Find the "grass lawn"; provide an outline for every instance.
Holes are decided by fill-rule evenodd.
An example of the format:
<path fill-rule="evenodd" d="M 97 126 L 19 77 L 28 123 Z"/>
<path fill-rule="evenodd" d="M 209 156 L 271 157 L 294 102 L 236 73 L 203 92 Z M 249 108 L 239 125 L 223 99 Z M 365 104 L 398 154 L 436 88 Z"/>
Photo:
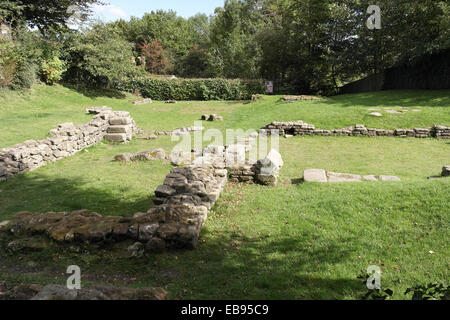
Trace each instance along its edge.
<path fill-rule="evenodd" d="M 0 281 L 65 284 L 67 266 L 73 264 L 81 266 L 84 283 L 120 285 L 134 287 L 165 286 L 171 299 L 358 299 L 366 292 L 365 286 L 357 277 L 371 264 L 382 268 L 381 286 L 394 290 L 396 299 L 411 298 L 402 294 L 408 287 L 433 282 L 446 282 L 449 277 L 449 257 L 450 179 L 426 180 L 427 176 L 439 174 L 442 166 L 450 163 L 450 142 L 433 139 L 422 139 L 335 137 L 295 137 L 280 140 L 280 149 L 284 162 L 279 185 L 274 188 L 253 185 L 229 184 L 211 212 L 201 235 L 199 247 L 192 251 L 174 251 L 133 259 L 102 247 L 80 252 L 70 247 L 54 247 L 37 252 L 9 253 L 0 249 Z M 107 105 L 116 110 L 129 110 L 139 126 L 145 129 L 170 129 L 192 125 L 204 112 L 224 115 L 225 122 L 204 123 L 205 127 L 256 129 L 271 121 L 302 120 L 325 129 L 338 128 L 359 123 L 378 128 L 428 127 L 434 124 L 450 125 L 450 91 L 401 91 L 339 96 L 320 102 L 280 103 L 280 97 L 267 97 L 261 102 L 180 102 L 176 104 L 156 103 L 134 107 L 132 95 L 78 93 L 70 88 L 38 86 L 26 93 L 0 91 L 0 148 L 31 139 L 44 138 L 50 129 L 62 122 L 84 123 L 92 117 L 83 114 L 85 107 Z M 152 207 L 153 192 L 173 166 L 163 161 L 122 164 L 111 161 L 116 154 L 162 147 L 168 152 L 175 143 L 167 136 L 154 141 L 135 140 L 126 145 L 100 144 L 78 154 L 0 184 L 0 221 L 7 219 L 16 212 L 25 210 L 37 212 L 89 209 L 107 215 L 130 215 Z M 397 175 L 403 182 L 372 182 L 341 184 L 296 184 L 305 168 L 321 168 L 331 171 L 365 174 Z M 403 114 L 386 114 L 380 118 L 369 116 L 369 108 L 388 108 L 401 110 L 400 106 L 411 110 Z M 0 245 L 6 245 L 9 239 L 2 239 Z"/>

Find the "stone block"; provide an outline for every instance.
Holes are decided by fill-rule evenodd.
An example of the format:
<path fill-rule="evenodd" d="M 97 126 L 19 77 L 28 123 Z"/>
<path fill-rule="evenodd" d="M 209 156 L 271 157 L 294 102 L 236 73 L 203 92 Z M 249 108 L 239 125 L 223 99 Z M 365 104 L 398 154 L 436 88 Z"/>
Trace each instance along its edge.
<path fill-rule="evenodd" d="M 112 118 L 109 120 L 109 124 L 113 126 L 120 125 L 127 125 L 131 124 L 131 118 L 127 117 L 114 117 L 116 118 Z"/>
<path fill-rule="evenodd" d="M 327 173 L 328 182 L 334 183 L 332 182 L 360 182 L 362 181 L 362 177 L 360 175 L 344 173 L 340 173 L 328 172 Z"/>
<path fill-rule="evenodd" d="M 303 174 L 303 178 L 305 182 L 315 182 L 326 183 L 327 181 L 327 176 L 325 170 L 319 169 L 306 169 Z"/>
<path fill-rule="evenodd" d="M 381 175 L 377 178 L 379 178 L 379 181 L 401 181 L 398 177 L 394 176 L 389 176 Z"/>
<path fill-rule="evenodd" d="M 366 175 L 361 178 L 365 181 L 378 181 L 377 177 L 374 175 Z"/>
<path fill-rule="evenodd" d="M 155 196 L 159 198 L 164 198 L 169 197 L 175 194 L 176 194 L 176 190 L 171 187 L 167 185 L 159 185 L 155 191 Z"/>
<path fill-rule="evenodd" d="M 108 133 L 112 133 L 110 134 L 117 133 L 123 133 L 127 134 L 131 133 L 131 129 L 130 126 L 126 125 L 119 125 L 115 126 L 112 126 L 108 127 L 107 132 Z"/>
<path fill-rule="evenodd" d="M 122 143 L 127 141 L 127 134 L 123 134 L 124 133 L 120 134 L 109 134 L 105 135 L 105 139 L 111 142 L 118 142 Z"/>
<path fill-rule="evenodd" d="M 272 186 L 276 186 L 276 185 L 278 181 L 278 177 L 275 175 L 258 174 L 257 177 L 257 181 L 262 184 L 265 185 Z M 243 176 L 239 179 L 242 180 Z M 250 179 L 246 180 L 248 181 L 252 180 Z"/>

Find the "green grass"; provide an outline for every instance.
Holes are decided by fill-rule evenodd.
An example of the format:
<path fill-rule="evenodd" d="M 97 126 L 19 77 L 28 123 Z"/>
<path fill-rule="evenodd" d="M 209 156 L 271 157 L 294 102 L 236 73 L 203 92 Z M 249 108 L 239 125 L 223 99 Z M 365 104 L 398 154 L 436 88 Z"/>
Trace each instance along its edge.
<path fill-rule="evenodd" d="M 179 127 L 191 125 L 204 113 L 215 113 L 223 115 L 225 122 L 204 123 L 204 127 L 221 129 L 232 128 L 257 129 L 273 121 L 285 121 L 302 120 L 323 129 L 332 129 L 345 127 L 357 124 L 364 124 L 368 127 L 391 129 L 399 128 L 428 127 L 437 124 L 450 126 L 450 91 L 395 91 L 337 96 L 324 101 L 309 101 L 290 103 L 281 102 L 280 96 L 270 96 L 256 103 L 224 101 L 207 102 L 201 101 L 188 101 L 171 104 L 156 101 L 152 104 L 134 106 L 131 102 L 137 98 L 131 95 L 111 92 L 89 92 L 79 93 L 73 89 L 57 86 L 36 86 L 32 91 L 20 92 L 0 91 L 0 122 L 2 126 L 0 133 L 0 149 L 30 139 L 44 139 L 50 129 L 63 122 L 73 122 L 77 124 L 88 122 L 92 117 L 84 114 L 86 107 L 107 105 L 115 110 L 130 111 L 138 125 L 144 129 L 171 130 Z M 405 106 L 409 111 L 404 114 L 389 114 L 382 110 L 384 116 L 380 118 L 371 116 L 369 109 L 375 107 L 397 109 Z M 412 109 L 420 109 L 422 112 L 413 112 Z"/>
<path fill-rule="evenodd" d="M 295 137 L 280 140 L 280 151 L 285 162 L 278 186 L 274 188 L 252 185 L 229 184 L 211 212 L 201 235 L 199 246 L 194 251 L 176 251 L 130 260 L 124 252 L 101 247 L 81 253 L 70 247 L 52 247 L 39 252 L 17 253 L 0 252 L 0 279 L 13 283 L 65 283 L 67 266 L 75 263 L 81 267 L 84 284 L 106 284 L 136 287 L 161 286 L 168 290 L 171 299 L 358 299 L 366 292 L 358 277 L 371 264 L 382 268 L 381 287 L 394 289 L 396 299 L 411 298 L 402 294 L 407 288 L 419 284 L 446 281 L 449 277 L 449 201 L 450 179 L 426 180 L 427 176 L 439 174 L 441 167 L 450 161 L 450 142 L 433 139 L 367 138 L 345 137 Z M 83 115 L 85 107 L 92 105 L 107 105 L 117 110 L 129 110 L 139 125 L 146 129 L 169 129 L 191 125 L 204 113 L 217 113 L 224 116 L 225 122 L 205 123 L 207 127 L 256 129 L 273 120 L 302 120 L 324 128 L 337 128 L 359 123 L 378 128 L 425 127 L 436 123 L 450 125 L 450 91 L 412 92 L 400 91 L 334 97 L 326 102 L 280 103 L 278 97 L 268 97 L 258 103 L 226 102 L 182 102 L 172 105 L 156 102 L 150 105 L 135 106 L 130 103 L 132 96 L 114 98 L 80 94 L 67 88 L 42 86 L 29 93 L 0 92 L 0 146 L 6 146 L 31 138 L 43 137 L 57 123 L 69 121 L 80 123 L 88 121 L 91 117 Z M 35 212 L 76 210 L 86 208 L 107 215 L 129 215 L 151 208 L 153 192 L 171 169 L 171 165 L 163 161 L 122 164 L 111 161 L 115 154 L 162 147 L 168 152 L 175 143 L 167 136 L 154 141 L 136 140 L 126 145 L 100 144 L 76 155 L 0 184 L 0 220 L 8 219 L 17 211 L 27 210 Z M 296 184 L 305 168 L 321 168 L 331 171 L 365 174 L 398 175 L 403 181 L 398 183 Z M 371 107 L 396 107 L 420 108 L 422 112 L 373 118 L 367 116 Z M 32 116 L 46 112 L 46 117 Z M 0 245 L 7 245 L 7 239 L 0 241 Z"/>

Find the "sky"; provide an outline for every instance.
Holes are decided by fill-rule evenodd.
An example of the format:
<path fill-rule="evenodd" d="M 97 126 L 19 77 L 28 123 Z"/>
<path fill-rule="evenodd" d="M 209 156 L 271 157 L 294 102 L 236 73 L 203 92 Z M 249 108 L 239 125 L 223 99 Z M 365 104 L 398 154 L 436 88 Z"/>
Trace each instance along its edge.
<path fill-rule="evenodd" d="M 196 14 L 197 13 L 204 13 L 208 15 L 213 14 L 215 8 L 223 6 L 224 0 L 104 0 L 104 2 L 108 4 L 104 6 L 95 5 L 93 9 L 94 11 L 94 16 L 104 21 L 113 21 L 121 18 L 126 20 L 132 16 L 140 17 L 145 13 L 160 9 L 167 10 L 171 9 L 177 12 L 178 15 L 187 18 Z"/>

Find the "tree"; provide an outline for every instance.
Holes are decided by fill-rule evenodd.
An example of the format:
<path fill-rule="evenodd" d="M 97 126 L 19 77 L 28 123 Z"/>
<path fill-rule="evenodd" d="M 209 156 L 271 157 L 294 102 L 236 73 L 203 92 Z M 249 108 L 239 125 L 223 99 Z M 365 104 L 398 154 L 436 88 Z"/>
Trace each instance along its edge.
<path fill-rule="evenodd" d="M 134 77 L 142 74 L 141 69 L 136 66 L 135 58 L 133 50 L 134 45 L 126 41 L 120 37 L 118 31 L 109 25 L 97 24 L 90 29 L 86 30 L 81 33 L 70 34 L 65 41 L 65 58 L 68 63 L 68 69 L 64 76 L 65 80 L 69 82 L 110 86 L 129 77 Z"/>
<path fill-rule="evenodd" d="M 172 67 L 167 57 L 167 53 L 162 46 L 158 40 L 154 40 L 150 42 L 145 41 L 137 46 L 141 53 L 145 58 L 145 68 L 149 73 L 156 74 L 166 74 L 172 71 Z"/>
<path fill-rule="evenodd" d="M 30 27 L 36 27 L 42 32 L 43 32 L 50 27 L 64 27 L 74 12 L 72 9 L 76 7 L 78 15 L 82 18 L 86 18 L 91 12 L 90 6 L 93 4 L 102 4 L 100 0 L 8 0 L 4 1 L 0 1 L 0 15 L 5 20 L 15 26 L 19 24 L 26 24 Z"/>
<path fill-rule="evenodd" d="M 223 8 L 217 8 L 211 22 L 210 36 L 211 40 L 210 56 L 209 63 L 215 76 L 231 78 L 258 78 L 260 75 L 260 62 L 261 54 L 260 47 L 257 40 L 257 36 L 263 23 L 263 16 L 259 7 L 262 2 L 255 0 L 244 1 L 234 0 L 226 0 Z"/>
<path fill-rule="evenodd" d="M 198 45 L 194 45 L 187 55 L 182 58 L 179 63 L 179 74 L 184 77 L 189 78 L 203 78 L 209 76 L 208 71 L 208 54 L 206 50 L 202 48 Z"/>

